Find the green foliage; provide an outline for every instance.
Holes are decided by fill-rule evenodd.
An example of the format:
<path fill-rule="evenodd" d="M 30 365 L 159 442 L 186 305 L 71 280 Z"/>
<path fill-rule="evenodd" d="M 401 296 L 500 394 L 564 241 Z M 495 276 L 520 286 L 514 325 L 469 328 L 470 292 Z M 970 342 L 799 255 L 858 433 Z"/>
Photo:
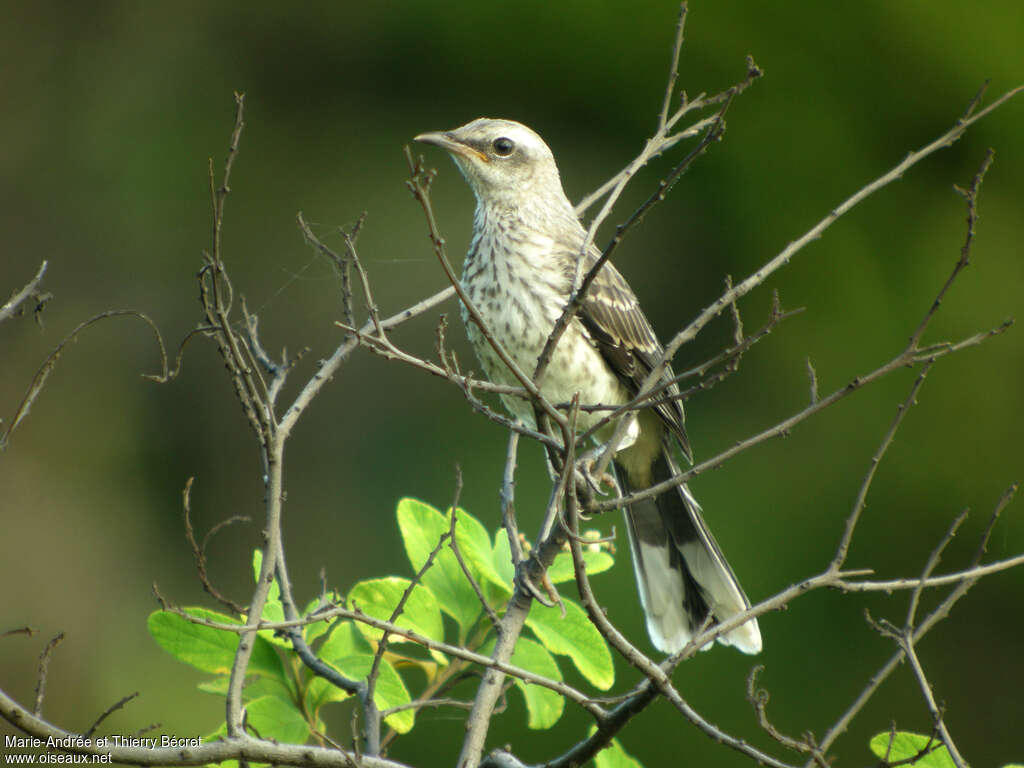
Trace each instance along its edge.
<path fill-rule="evenodd" d="M 912 761 L 904 764 L 921 768 L 954 768 L 954 764 L 945 746 L 936 737 L 901 731 L 893 733 L 887 732 L 879 733 L 870 740 L 870 748 L 875 755 L 890 764 L 902 761 Z"/>
<path fill-rule="evenodd" d="M 642 768 L 642 764 L 626 752 L 622 747 L 618 739 L 612 739 L 609 745 L 595 756 L 594 761 L 595 768 Z M 590 729 L 590 735 L 596 734 L 596 728 Z"/>
<path fill-rule="evenodd" d="M 482 524 L 462 509 L 444 513 L 420 501 L 404 498 L 398 505 L 397 520 L 414 578 L 392 576 L 362 580 L 350 589 L 343 604 L 372 618 L 388 622 L 428 640 L 456 645 L 487 655 L 493 650 L 496 638 L 480 597 L 497 616 L 503 613 L 513 592 L 514 568 L 506 532 L 500 529 L 492 540 Z M 286 634 L 263 628 L 256 636 L 243 695 L 249 725 L 263 737 L 287 743 L 305 743 L 327 731 L 322 715 L 326 706 L 348 700 L 352 695 L 314 674 L 299 660 Z M 580 674 L 594 687 L 606 691 L 615 681 L 610 651 L 579 605 L 563 597 L 564 611 L 535 604 L 525 622 L 534 638 L 521 637 L 509 663 L 549 680 L 563 680 L 556 656 L 567 656 Z M 471 663 L 397 634 L 389 634 L 374 682 L 374 701 L 389 728 L 404 734 L 415 726 L 415 700 L 433 698 L 445 693 L 461 679 Z M 242 627 L 245 620 L 199 607 L 189 607 L 184 612 L 158 611 L 149 616 L 148 629 L 159 645 L 180 660 L 215 677 L 200 684 L 200 691 L 225 696 L 240 635 L 201 622 Z M 349 680 L 367 682 L 385 631 L 362 622 L 336 618 L 304 625 L 301 634 L 319 658 Z M 515 679 L 514 683 L 525 699 L 529 728 L 548 729 L 561 718 L 565 700 L 552 689 Z M 261 618 L 267 623 L 285 621 L 279 585 L 272 582 Z M 611 568 L 613 558 L 596 543 L 585 555 L 587 570 L 592 575 Z M 616 743 L 599 756 L 598 765 L 604 768 L 636 766 Z M 548 573 L 553 584 L 574 578 L 570 555 L 561 553 Z M 262 552 L 254 552 L 253 568 L 257 581 L 262 567 Z M 305 615 L 310 616 L 322 603 L 318 598 L 307 605 Z M 331 602 L 343 602 L 335 593 Z"/>
<path fill-rule="evenodd" d="M 523 695 L 528 711 L 528 727 L 537 730 L 551 728 L 560 718 L 564 709 L 564 700 L 559 694 L 548 688 L 527 683 L 520 679 L 514 678 L 515 686 Z M 511 664 L 549 679 L 562 681 L 561 673 L 552 655 L 544 646 L 522 636 L 518 641 L 510 660 Z M 493 639 L 479 650 L 489 656 L 493 650 L 494 644 Z"/>
<path fill-rule="evenodd" d="M 566 615 L 562 616 L 558 607 L 546 607 L 534 602 L 526 621 L 527 625 L 547 649 L 554 653 L 568 656 L 582 675 L 593 685 L 601 690 L 608 690 L 615 681 L 611 655 L 596 628 L 588 619 L 582 608 L 574 602 L 563 600 Z"/>
<path fill-rule="evenodd" d="M 955 764 L 946 747 L 937 737 L 902 731 L 879 733 L 870 740 L 870 747 L 875 756 L 889 764 L 897 763 L 915 768 L 954 768 Z M 1011 764 L 1003 768 L 1022 768 L 1018 765 Z"/>

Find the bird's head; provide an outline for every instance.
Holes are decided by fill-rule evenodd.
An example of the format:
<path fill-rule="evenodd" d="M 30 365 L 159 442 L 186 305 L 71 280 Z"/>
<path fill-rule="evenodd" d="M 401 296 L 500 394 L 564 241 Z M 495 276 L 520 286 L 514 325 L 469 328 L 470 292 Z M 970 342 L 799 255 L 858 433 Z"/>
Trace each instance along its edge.
<path fill-rule="evenodd" d="M 526 126 L 511 120 L 480 118 L 451 131 L 424 133 L 416 136 L 414 140 L 441 147 L 450 154 L 472 188 L 480 205 L 516 208 L 538 204 L 557 209 L 571 208 L 564 194 L 552 152 L 538 134 Z"/>

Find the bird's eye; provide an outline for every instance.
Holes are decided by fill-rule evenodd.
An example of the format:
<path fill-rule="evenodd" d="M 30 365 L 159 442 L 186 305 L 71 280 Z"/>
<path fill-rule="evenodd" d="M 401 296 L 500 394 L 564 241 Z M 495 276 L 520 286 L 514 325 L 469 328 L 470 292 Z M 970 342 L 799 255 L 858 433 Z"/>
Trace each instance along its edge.
<path fill-rule="evenodd" d="M 508 138 L 504 137 L 499 137 L 493 141 L 492 147 L 498 156 L 507 157 L 513 153 L 515 146 L 514 142 Z"/>

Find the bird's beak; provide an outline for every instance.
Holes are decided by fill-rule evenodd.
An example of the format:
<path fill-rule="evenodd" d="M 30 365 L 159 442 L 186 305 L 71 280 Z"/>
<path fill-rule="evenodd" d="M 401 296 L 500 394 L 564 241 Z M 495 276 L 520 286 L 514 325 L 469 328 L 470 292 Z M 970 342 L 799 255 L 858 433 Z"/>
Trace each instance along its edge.
<path fill-rule="evenodd" d="M 455 138 L 451 132 L 431 132 L 420 134 L 414 137 L 415 141 L 437 146 L 452 154 L 472 160 L 477 160 L 481 162 L 489 162 L 487 156 Z"/>

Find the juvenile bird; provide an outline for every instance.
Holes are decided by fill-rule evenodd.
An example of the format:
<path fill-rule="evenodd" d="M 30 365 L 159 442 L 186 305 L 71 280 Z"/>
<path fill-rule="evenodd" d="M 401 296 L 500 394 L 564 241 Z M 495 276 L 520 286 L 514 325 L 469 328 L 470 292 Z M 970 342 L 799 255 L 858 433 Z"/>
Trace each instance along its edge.
<path fill-rule="evenodd" d="M 440 147 L 450 154 L 475 194 L 476 204 L 472 237 L 460 283 L 493 336 L 526 375 L 532 375 L 546 341 L 569 299 L 586 233 L 565 194 L 551 150 L 534 131 L 515 121 L 481 118 L 451 131 L 419 134 L 415 140 Z M 684 647 L 709 616 L 716 622 L 725 621 L 751 606 L 701 515 L 702 510 L 684 483 L 655 497 L 635 502 L 624 509 L 641 601 L 653 645 L 669 654 Z M 583 405 L 623 405 L 631 400 L 664 351 L 624 277 L 609 261 L 603 266 L 587 292 L 582 307 L 557 343 L 540 389 L 551 403 L 568 403 L 577 392 Z M 671 446 L 674 439 L 689 462 L 692 458 L 676 384 L 671 384 L 653 406 L 640 410 L 616 449 L 614 464 L 623 492 L 639 491 L 681 474 Z M 467 333 L 488 378 L 494 383 L 518 385 L 518 381 L 461 307 Z M 718 639 L 750 655 L 763 647 L 756 619 L 751 619 Z M 524 399 L 502 396 L 508 410 L 527 425 L 535 422 L 532 406 Z M 582 432 L 602 418 L 603 412 L 580 412 L 577 426 Z M 601 254 L 592 245 L 583 255 L 582 275 L 587 273 Z M 597 436 L 607 442 L 614 430 L 614 423 Z M 667 383 L 674 375 L 667 365 L 662 376 Z"/>

